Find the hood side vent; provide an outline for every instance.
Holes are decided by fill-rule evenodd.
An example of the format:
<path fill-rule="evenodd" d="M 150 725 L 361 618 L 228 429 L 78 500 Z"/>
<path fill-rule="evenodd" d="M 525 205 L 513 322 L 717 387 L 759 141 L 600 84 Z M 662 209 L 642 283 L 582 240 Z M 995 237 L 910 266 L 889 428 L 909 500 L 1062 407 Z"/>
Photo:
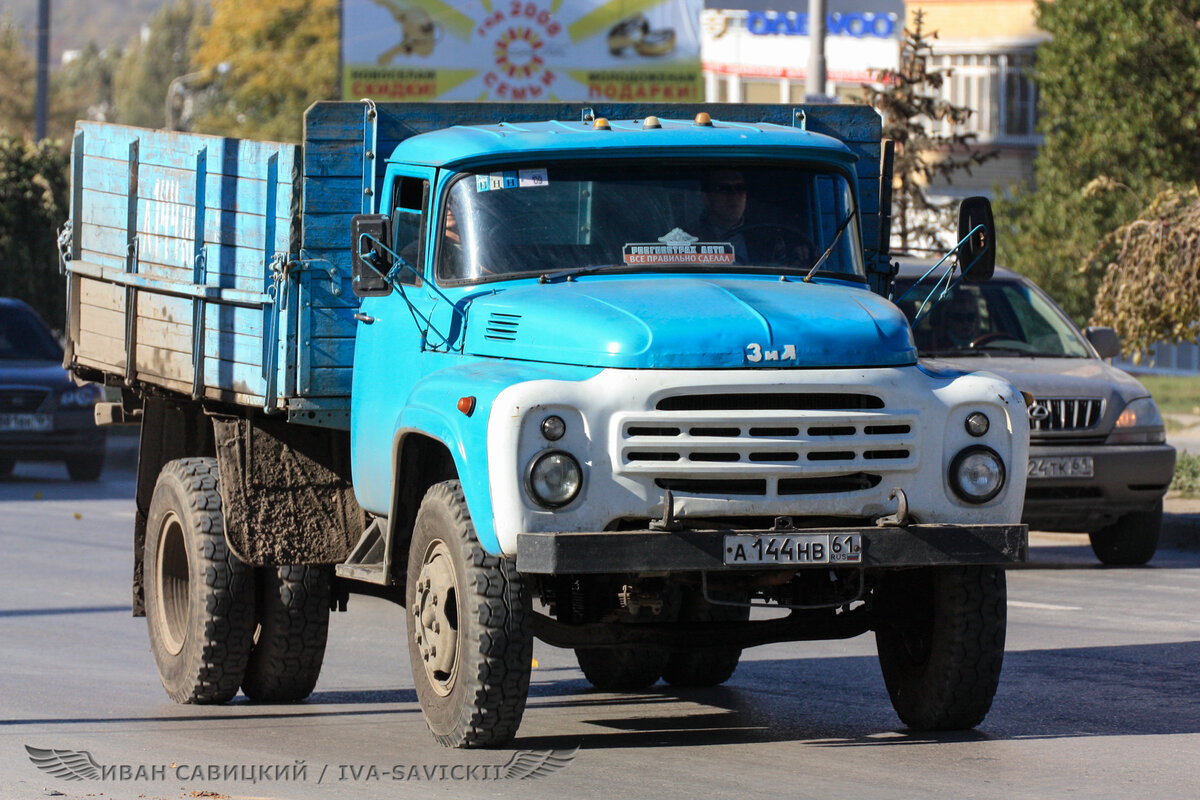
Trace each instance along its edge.
<path fill-rule="evenodd" d="M 489 317 L 485 329 L 484 338 L 493 341 L 515 342 L 521 315 L 493 312 Z"/>

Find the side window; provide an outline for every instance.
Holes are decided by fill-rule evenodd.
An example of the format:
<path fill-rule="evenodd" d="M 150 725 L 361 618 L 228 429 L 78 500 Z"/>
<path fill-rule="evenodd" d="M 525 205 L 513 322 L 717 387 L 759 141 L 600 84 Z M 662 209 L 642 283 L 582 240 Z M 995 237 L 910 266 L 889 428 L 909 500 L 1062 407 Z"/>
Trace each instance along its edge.
<path fill-rule="evenodd" d="M 393 250 L 419 273 L 423 272 L 424 252 L 424 232 L 428 206 L 429 181 L 414 177 L 399 177 L 395 184 L 392 208 Z M 420 275 L 405 269 L 400 276 L 400 281 L 405 284 L 416 285 L 420 283 Z"/>

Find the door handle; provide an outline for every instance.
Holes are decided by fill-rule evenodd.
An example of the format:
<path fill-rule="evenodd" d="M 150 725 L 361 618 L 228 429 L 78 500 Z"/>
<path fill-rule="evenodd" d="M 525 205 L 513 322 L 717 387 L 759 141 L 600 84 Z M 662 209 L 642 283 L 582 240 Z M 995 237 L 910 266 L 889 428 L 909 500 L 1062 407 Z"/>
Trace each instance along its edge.
<path fill-rule="evenodd" d="M 376 320 L 376 318 L 360 312 L 354 312 L 353 318 L 368 325 L 373 324 Z"/>

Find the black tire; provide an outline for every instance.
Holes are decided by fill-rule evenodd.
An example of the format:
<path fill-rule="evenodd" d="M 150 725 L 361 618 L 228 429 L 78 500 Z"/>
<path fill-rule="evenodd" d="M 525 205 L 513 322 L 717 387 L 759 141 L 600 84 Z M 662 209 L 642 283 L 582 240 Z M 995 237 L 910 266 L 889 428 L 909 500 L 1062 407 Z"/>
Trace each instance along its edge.
<path fill-rule="evenodd" d="M 416 691 L 428 728 L 442 746 L 461 748 L 504 746 L 514 738 L 522 718 L 528 694 L 533 647 L 531 598 L 514 560 L 489 554 L 479 545 L 459 481 L 437 483 L 427 491 L 417 515 L 409 551 L 405 593 L 410 661 Z"/>
<path fill-rule="evenodd" d="M 225 541 L 216 459 L 190 458 L 168 462 L 159 474 L 149 510 L 144 558 L 146 612 L 151 646 L 164 688 L 174 702 L 205 704 L 226 702 L 234 696 L 243 680 L 254 633 L 254 572 L 230 551 Z"/>
<path fill-rule="evenodd" d="M 712 687 L 722 684 L 732 676 L 740 661 L 741 649 L 725 647 L 671 653 L 663 673 L 664 680 L 671 685 L 684 688 Z M 706 602 L 699 589 L 684 593 L 679 615 L 680 622 L 746 622 L 749 618 L 750 610 L 749 606 L 734 606 L 716 605 Z M 714 599 L 736 602 L 747 602 L 747 598 L 743 595 L 713 593 Z"/>
<path fill-rule="evenodd" d="M 894 708 L 903 723 L 913 730 L 966 730 L 981 724 L 994 700 L 1003 661 L 1006 621 L 1006 586 L 1004 570 L 990 565 L 917 569 L 891 574 L 877 592 L 874 602 L 881 616 L 875 635 L 882 673 Z"/>
<path fill-rule="evenodd" d="M 579 648 L 575 650 L 577 661 L 586 678 L 594 688 L 606 691 L 640 691 L 653 686 L 662 675 L 668 663 L 669 653 L 657 650 L 632 647 L 614 648 Z"/>
<path fill-rule="evenodd" d="M 242 686 L 245 695 L 256 702 L 281 703 L 300 701 L 312 694 L 320 673 L 326 646 L 330 612 L 330 568 L 323 566 L 280 566 L 257 570 L 257 629 Z"/>
<path fill-rule="evenodd" d="M 67 459 L 65 463 L 70 479 L 77 482 L 93 482 L 99 479 L 104 469 L 105 454 L 103 450 L 96 453 L 84 456 L 78 456 Z"/>
<path fill-rule="evenodd" d="M 1129 566 L 1146 564 L 1155 555 L 1160 537 L 1163 515 L 1163 504 L 1161 499 L 1153 509 L 1129 513 L 1119 518 L 1111 525 L 1090 534 L 1090 542 L 1094 553 L 1103 564 Z"/>
<path fill-rule="evenodd" d="M 0 479 L 5 479 L 11 476 L 14 470 L 15 464 L 15 460 L 10 458 L 0 458 Z"/>

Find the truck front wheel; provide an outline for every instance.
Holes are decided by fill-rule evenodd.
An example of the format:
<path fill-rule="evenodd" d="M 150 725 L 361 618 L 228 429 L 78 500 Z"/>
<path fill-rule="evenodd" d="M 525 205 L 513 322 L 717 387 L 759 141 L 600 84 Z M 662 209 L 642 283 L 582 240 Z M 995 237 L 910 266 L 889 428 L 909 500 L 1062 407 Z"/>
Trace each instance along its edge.
<path fill-rule="evenodd" d="M 478 542 L 459 481 L 446 481 L 429 488 L 418 512 L 410 545 L 405 589 L 411 671 L 426 723 L 440 745 L 459 748 L 501 746 L 513 740 L 520 723 L 528 696 L 533 646 L 531 597 L 512 560 L 487 553 Z"/>
<path fill-rule="evenodd" d="M 875 632 L 881 670 L 895 710 L 903 723 L 914 730 L 961 730 L 976 727 L 985 717 L 995 696 L 1003 661 L 1006 621 L 1006 587 L 1003 569 L 992 566 L 922 568 L 889 574 L 876 592 L 874 603 L 880 616 Z"/>
<path fill-rule="evenodd" d="M 309 696 L 314 688 L 321 670 L 327 637 L 330 612 L 330 568 L 325 566 L 305 566 L 296 565 L 259 569 L 258 574 L 257 628 L 242 688 L 247 697 L 258 702 L 282 703 L 299 701 Z"/>
<path fill-rule="evenodd" d="M 174 702 L 203 704 L 226 702 L 236 694 L 245 673 L 254 630 L 254 576 L 252 568 L 241 562 L 229 549 L 225 541 L 216 460 L 211 458 L 188 458 L 168 462 L 158 476 L 149 511 L 144 557 L 146 609 L 151 646 L 163 686 Z"/>

